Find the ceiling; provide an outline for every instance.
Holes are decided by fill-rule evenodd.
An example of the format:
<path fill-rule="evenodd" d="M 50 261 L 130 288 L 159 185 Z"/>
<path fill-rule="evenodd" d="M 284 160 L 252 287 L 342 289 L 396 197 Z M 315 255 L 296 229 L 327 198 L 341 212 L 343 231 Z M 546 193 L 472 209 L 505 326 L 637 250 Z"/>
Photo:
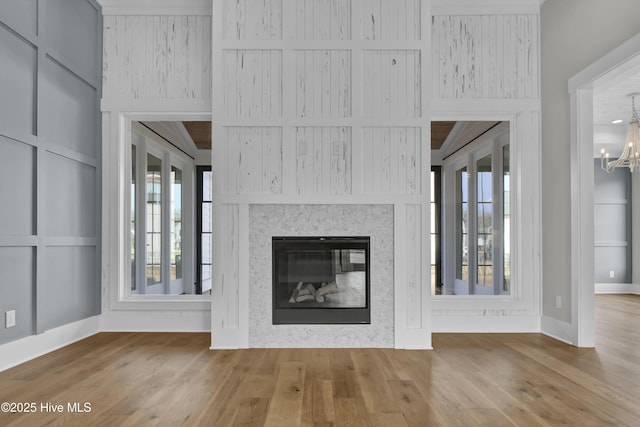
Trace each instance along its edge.
<path fill-rule="evenodd" d="M 196 146 L 200 150 L 211 150 L 211 121 L 184 121 L 182 123 L 189 134 Z"/>
<path fill-rule="evenodd" d="M 640 93 L 640 71 L 621 81 L 606 87 L 594 89 L 594 125 L 597 126 L 611 125 L 612 120 L 622 119 L 623 123 L 617 126 L 625 127 L 631 117 L 631 99 L 627 96 L 632 93 Z M 640 96 L 636 96 L 636 109 L 640 108 Z"/>
<path fill-rule="evenodd" d="M 617 73 L 618 77 L 611 80 L 604 84 L 596 84 L 593 90 L 593 120 L 594 124 L 593 139 L 593 155 L 595 159 L 601 157 L 601 150 L 605 150 L 613 158 L 618 157 L 624 148 L 628 125 L 632 112 L 632 101 L 629 95 L 640 92 L 640 65 L 633 65 Z M 636 110 L 640 109 L 640 94 L 635 99 Z M 612 120 L 623 120 L 618 124 L 612 124 Z"/>
<path fill-rule="evenodd" d="M 211 122 L 207 121 L 184 121 L 182 124 L 199 150 L 211 150 Z M 431 123 L 431 147 L 434 151 L 440 149 L 456 124 L 456 121 L 435 121 Z"/>

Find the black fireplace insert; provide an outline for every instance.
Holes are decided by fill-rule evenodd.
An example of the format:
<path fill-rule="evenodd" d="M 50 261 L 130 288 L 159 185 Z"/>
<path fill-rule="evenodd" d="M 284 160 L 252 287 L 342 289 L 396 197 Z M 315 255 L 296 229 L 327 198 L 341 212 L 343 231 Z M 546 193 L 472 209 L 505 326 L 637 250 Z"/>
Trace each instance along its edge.
<path fill-rule="evenodd" d="M 273 324 L 370 324 L 370 257 L 369 253 L 370 237 L 272 237 Z"/>

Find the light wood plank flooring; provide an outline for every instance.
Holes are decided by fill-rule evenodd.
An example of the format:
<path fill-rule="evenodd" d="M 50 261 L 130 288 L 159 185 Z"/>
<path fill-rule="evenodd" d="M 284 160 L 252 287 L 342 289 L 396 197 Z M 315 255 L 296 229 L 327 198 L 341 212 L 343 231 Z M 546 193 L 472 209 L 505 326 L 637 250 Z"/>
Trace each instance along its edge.
<path fill-rule="evenodd" d="M 571 426 L 640 425 L 640 296 L 597 296 L 597 349 L 578 349 L 537 334 L 435 334 L 433 351 L 404 351 L 385 349 L 257 349 L 234 351 L 209 351 L 209 334 L 165 333 L 102 333 L 1 373 L 0 378 L 0 402 L 37 403 L 37 413 L 21 414 L 0 413 L 0 426 L 58 425 L 63 426 L 177 425 L 313 426 L 347 425 L 380 426 L 567 425 Z M 91 413 L 68 413 L 68 402 L 91 403 Z M 64 413 L 42 412 L 40 404 L 63 404 Z"/>

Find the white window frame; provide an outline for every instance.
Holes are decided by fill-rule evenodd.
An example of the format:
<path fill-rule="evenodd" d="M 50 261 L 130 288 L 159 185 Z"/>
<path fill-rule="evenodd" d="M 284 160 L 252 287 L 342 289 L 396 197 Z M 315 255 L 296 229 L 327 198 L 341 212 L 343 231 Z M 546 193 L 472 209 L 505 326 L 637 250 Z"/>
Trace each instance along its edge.
<path fill-rule="evenodd" d="M 209 310 L 211 303 L 211 295 L 159 295 L 132 294 L 130 287 L 131 268 L 130 257 L 130 200 L 131 146 L 132 126 L 135 121 L 202 121 L 211 120 L 211 115 L 207 113 L 132 113 L 120 113 L 117 123 L 118 147 L 118 156 L 120 160 L 117 165 L 118 183 L 118 204 L 123 208 L 118 211 L 118 226 L 119 232 L 116 240 L 120 242 L 117 246 L 118 272 L 118 280 L 111 283 L 110 298 L 110 310 L 141 310 L 196 311 Z M 182 260 L 191 272 L 189 280 L 192 284 L 195 274 L 193 258 L 195 253 L 195 203 L 194 201 L 190 214 L 183 217 L 183 234 L 192 233 L 194 237 L 189 244 L 191 261 Z M 195 202 L 195 161 L 191 173 L 187 173 L 183 168 L 183 179 L 188 174 L 190 182 L 189 187 L 183 194 L 190 193 Z M 188 163 L 194 160 L 184 156 Z M 176 158 L 182 157 L 176 153 Z"/>
<path fill-rule="evenodd" d="M 497 140 L 506 130 L 506 124 L 502 123 L 487 133 L 482 140 L 470 145 L 460 152 L 453 155 L 444 163 L 444 181 L 448 183 L 447 191 L 456 194 L 455 181 L 457 172 L 465 166 L 469 177 L 468 186 L 469 197 L 468 201 L 469 221 L 468 238 L 469 242 L 477 242 L 478 233 L 477 211 L 478 207 L 477 186 L 477 162 L 484 157 L 491 156 L 491 169 L 493 174 L 492 189 L 492 196 L 493 204 L 497 206 L 503 206 L 503 192 L 499 190 L 503 187 L 499 181 L 502 175 L 496 175 L 496 171 L 502 173 L 502 150 L 504 146 L 509 145 L 509 141 L 501 141 Z M 478 268 L 477 257 L 477 244 L 470 244 L 467 252 L 469 273 L 469 282 L 456 278 L 456 248 L 454 243 L 447 248 L 447 257 L 446 268 L 443 272 L 445 279 L 445 283 L 450 284 L 456 288 L 467 287 L 469 294 L 463 294 L 449 295 L 453 297 L 470 296 L 501 296 L 508 295 L 500 291 L 496 293 L 496 288 L 502 288 L 499 284 L 498 274 L 494 274 L 493 285 L 491 289 L 491 294 L 480 294 L 483 290 L 477 283 Z M 454 196 L 453 203 L 443 204 L 443 218 L 451 223 L 443 234 L 443 242 L 456 242 L 457 211 L 458 207 Z M 502 257 L 496 257 L 495 253 L 500 252 L 502 245 L 497 238 L 496 230 L 502 230 L 502 215 L 493 215 L 492 222 L 492 227 L 494 231 L 493 260 L 494 271 L 502 271 Z M 502 213 L 502 208 L 498 208 L 498 212 Z"/>
<path fill-rule="evenodd" d="M 521 227 L 521 213 L 518 209 L 517 199 L 519 195 L 514 190 L 518 188 L 519 178 L 519 160 L 520 150 L 518 138 L 517 116 L 500 116 L 466 116 L 458 117 L 452 116 L 432 118 L 432 120 L 499 121 L 506 122 L 499 126 L 509 126 L 510 166 L 510 219 L 511 234 L 510 238 L 511 252 L 511 290 L 510 294 L 490 295 L 432 295 L 433 310 L 518 310 L 527 309 L 532 305 L 527 293 L 523 288 L 523 280 L 517 280 L 522 256 L 516 253 L 522 247 L 522 243 L 518 240 L 514 231 L 517 227 Z M 496 161 L 497 145 L 503 146 L 505 144 L 494 144 L 490 147 L 478 148 L 478 144 L 470 144 L 449 157 L 442 162 L 442 183 L 443 187 L 442 196 L 442 267 L 443 281 L 448 283 L 455 278 L 455 243 L 445 236 L 453 236 L 455 232 L 455 218 L 452 214 L 455 208 L 455 198 L 445 196 L 455 191 L 455 171 L 466 165 L 469 173 L 475 173 L 475 161 L 490 153 L 492 154 L 492 163 Z M 485 135 L 486 139 L 494 137 L 505 129 L 496 126 L 494 135 L 490 132 Z M 470 182 L 470 196 L 475 190 Z M 469 258 L 476 256 L 469 251 Z M 475 277 L 475 271 L 470 277 Z"/>

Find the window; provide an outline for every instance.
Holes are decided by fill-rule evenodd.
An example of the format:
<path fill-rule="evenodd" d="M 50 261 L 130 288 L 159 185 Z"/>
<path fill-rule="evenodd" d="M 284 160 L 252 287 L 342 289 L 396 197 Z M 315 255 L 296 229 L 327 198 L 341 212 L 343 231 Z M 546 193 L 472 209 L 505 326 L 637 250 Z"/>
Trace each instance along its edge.
<path fill-rule="evenodd" d="M 162 161 L 158 158 L 148 153 L 147 158 L 146 185 L 146 201 L 145 205 L 146 225 L 146 282 L 147 286 L 160 284 L 162 281 L 162 246 L 162 177 L 161 173 Z"/>
<path fill-rule="evenodd" d="M 456 223 L 456 233 L 455 237 L 456 247 L 456 279 L 467 282 L 469 273 L 468 268 L 468 251 L 469 247 L 468 236 L 469 223 L 468 206 L 469 202 L 468 197 L 468 179 L 467 168 L 464 167 L 456 171 L 456 191 L 455 195 L 456 199 L 456 213 L 455 217 Z"/>
<path fill-rule="evenodd" d="M 127 287 L 132 295 L 186 295 L 195 293 L 193 266 L 193 251 L 189 249 L 194 243 L 192 223 L 189 218 L 195 211 L 189 206 L 194 202 L 189 197 L 193 180 L 194 170 L 193 159 L 183 153 L 141 124 L 133 122 L 131 138 L 130 229 L 130 276 L 131 284 Z"/>
<path fill-rule="evenodd" d="M 450 183 L 445 189 L 443 200 L 451 200 L 450 204 L 444 203 L 444 214 L 445 222 L 449 221 L 450 225 L 443 227 L 442 242 L 453 242 L 446 252 L 452 261 L 443 263 L 450 271 L 443 274 L 444 279 L 441 294 L 446 295 L 507 295 L 511 294 L 510 229 L 510 187 L 509 128 L 508 123 L 503 122 L 461 148 L 443 162 L 444 180 Z"/>
<path fill-rule="evenodd" d="M 478 160 L 476 164 L 477 200 L 477 222 L 476 233 L 477 249 L 476 254 L 477 264 L 477 284 L 480 286 L 489 287 L 493 286 L 492 254 L 493 248 L 493 216 L 492 212 L 493 200 L 492 157 L 489 155 Z"/>
<path fill-rule="evenodd" d="M 503 162 L 503 184 L 502 188 L 503 194 L 503 221 L 502 225 L 503 247 L 502 253 L 503 257 L 503 274 L 504 280 L 502 290 L 505 294 L 510 294 L 511 290 L 511 247 L 510 243 L 511 233 L 510 220 L 511 216 L 510 203 L 510 146 L 505 144 L 502 148 Z"/>
<path fill-rule="evenodd" d="M 212 242 L 212 226 L 211 222 L 213 201 L 212 192 L 212 172 L 210 166 L 198 166 L 197 171 L 197 220 L 196 231 L 197 241 L 196 246 L 197 270 L 196 293 L 200 293 L 204 294 L 211 293 L 212 283 L 212 256 L 211 252 Z"/>
<path fill-rule="evenodd" d="M 441 262 L 441 217 L 441 169 L 438 165 L 431 168 L 431 201 L 430 205 L 431 215 L 431 233 L 430 237 L 431 247 L 431 260 L 430 264 L 431 268 L 431 289 L 432 295 L 441 294 L 442 287 Z"/>

